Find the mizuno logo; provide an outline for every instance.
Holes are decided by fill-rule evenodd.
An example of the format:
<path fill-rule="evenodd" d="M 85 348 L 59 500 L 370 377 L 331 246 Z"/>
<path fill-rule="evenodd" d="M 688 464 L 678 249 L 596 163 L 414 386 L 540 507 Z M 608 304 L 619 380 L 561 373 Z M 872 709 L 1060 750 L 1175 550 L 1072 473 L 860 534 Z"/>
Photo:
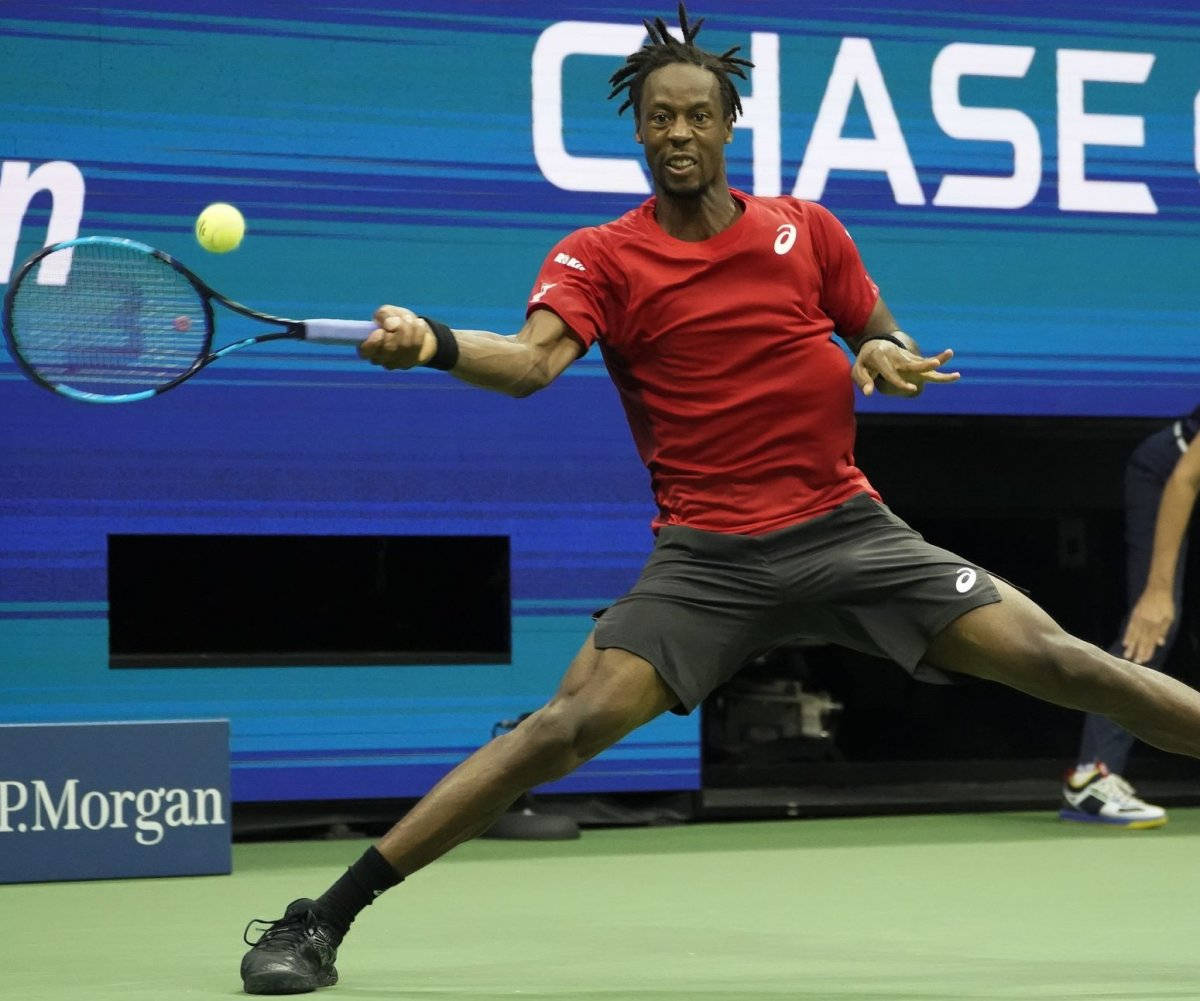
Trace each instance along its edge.
<path fill-rule="evenodd" d="M 960 593 L 967 593 L 975 585 L 977 578 L 976 571 L 970 568 L 964 567 L 958 571 L 955 584 L 956 590 Z"/>
<path fill-rule="evenodd" d="M 562 264 L 582 272 L 586 271 L 586 267 L 577 259 L 565 253 L 558 253 L 554 259 L 555 263 Z"/>
<path fill-rule="evenodd" d="M 535 303 L 540 302 L 547 292 L 559 283 L 550 283 L 542 282 L 539 290 L 530 298 L 529 303 Z"/>

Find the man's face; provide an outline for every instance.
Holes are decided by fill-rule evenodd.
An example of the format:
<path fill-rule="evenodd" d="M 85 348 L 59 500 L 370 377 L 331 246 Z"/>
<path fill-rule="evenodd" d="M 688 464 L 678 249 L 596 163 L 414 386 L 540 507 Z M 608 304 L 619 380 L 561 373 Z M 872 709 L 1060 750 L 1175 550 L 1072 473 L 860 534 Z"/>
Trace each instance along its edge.
<path fill-rule="evenodd" d="M 701 195 L 712 183 L 725 178 L 724 144 L 732 139 L 732 118 L 726 118 L 723 111 L 717 77 L 707 69 L 684 63 L 674 63 L 656 70 L 647 78 L 642 90 L 636 139 L 644 145 L 646 160 L 658 191 L 676 196 L 693 197 Z"/>

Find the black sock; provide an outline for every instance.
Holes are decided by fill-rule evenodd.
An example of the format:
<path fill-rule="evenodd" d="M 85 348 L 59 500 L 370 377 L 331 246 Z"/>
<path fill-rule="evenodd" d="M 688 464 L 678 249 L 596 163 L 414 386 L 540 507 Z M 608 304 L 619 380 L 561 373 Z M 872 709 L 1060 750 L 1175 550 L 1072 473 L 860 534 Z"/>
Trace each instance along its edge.
<path fill-rule="evenodd" d="M 334 883 L 315 902 L 320 913 L 344 936 L 357 914 L 383 892 L 403 880 L 373 845 Z"/>

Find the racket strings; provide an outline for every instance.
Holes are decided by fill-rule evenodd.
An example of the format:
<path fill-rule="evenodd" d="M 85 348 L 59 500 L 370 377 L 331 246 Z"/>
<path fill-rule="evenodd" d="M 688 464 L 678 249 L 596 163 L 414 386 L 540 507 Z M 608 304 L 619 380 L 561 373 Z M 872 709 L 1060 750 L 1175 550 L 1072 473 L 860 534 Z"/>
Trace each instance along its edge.
<path fill-rule="evenodd" d="M 25 363 L 47 382 L 113 397 L 161 387 L 190 370 L 207 349 L 208 329 L 203 300 L 185 276 L 160 259 L 136 247 L 101 243 L 76 245 L 51 254 L 72 254 L 67 281 L 61 285 L 37 284 L 35 270 L 28 273 L 12 298 L 11 331 L 14 344 Z"/>

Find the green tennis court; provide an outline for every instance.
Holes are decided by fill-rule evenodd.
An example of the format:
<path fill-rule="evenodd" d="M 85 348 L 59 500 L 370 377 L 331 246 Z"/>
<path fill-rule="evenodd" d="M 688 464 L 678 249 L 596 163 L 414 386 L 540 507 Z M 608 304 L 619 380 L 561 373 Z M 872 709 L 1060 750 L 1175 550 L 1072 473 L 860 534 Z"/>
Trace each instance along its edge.
<path fill-rule="evenodd" d="M 856 1001 L 860 999 L 1174 999 L 1199 997 L 1197 874 L 1200 856 L 1200 809 L 1176 810 L 1166 829 L 1140 833 L 1063 825 L 1047 813 L 1003 813 L 692 825 L 672 828 L 588 830 L 575 842 L 473 841 L 390 893 L 359 919 L 339 958 L 342 983 L 321 993 L 349 998 L 724 1001 L 778 997 Z M 0 936 L 5 954 L 4 996 L 27 1001 L 201 998 L 238 995 L 242 927 L 250 917 L 276 918 L 294 896 L 317 893 L 366 846 L 353 840 L 236 845 L 232 877 L 0 886 Z"/>

